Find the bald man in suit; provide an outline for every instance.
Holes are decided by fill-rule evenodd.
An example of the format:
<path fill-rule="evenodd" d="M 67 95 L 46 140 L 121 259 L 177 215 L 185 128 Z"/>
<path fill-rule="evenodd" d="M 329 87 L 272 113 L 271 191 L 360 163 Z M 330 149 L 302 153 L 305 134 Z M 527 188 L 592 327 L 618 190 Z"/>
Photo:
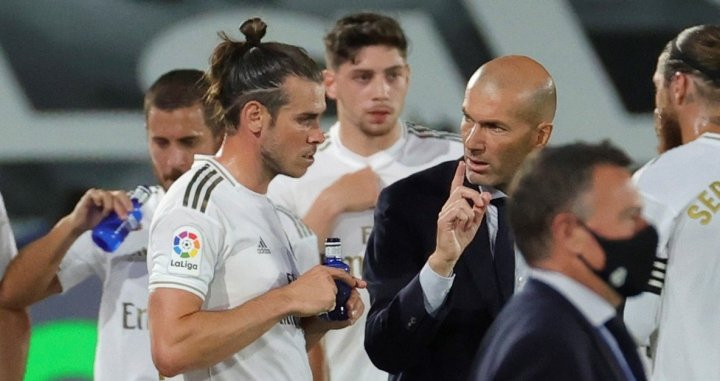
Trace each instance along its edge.
<path fill-rule="evenodd" d="M 366 325 L 365 348 L 375 365 L 391 374 L 390 380 L 414 380 L 465 379 L 476 351 L 485 332 L 514 291 L 516 267 L 512 238 L 504 222 L 503 207 L 506 186 L 527 155 L 544 147 L 550 137 L 556 104 L 555 86 L 552 78 L 542 65 L 526 56 L 505 56 L 490 61 L 479 68 L 468 82 L 462 107 L 463 115 L 461 129 L 464 145 L 464 155 L 462 159 L 445 162 L 390 185 L 381 194 L 375 212 L 375 222 L 365 256 L 364 275 L 371 298 L 371 307 Z"/>

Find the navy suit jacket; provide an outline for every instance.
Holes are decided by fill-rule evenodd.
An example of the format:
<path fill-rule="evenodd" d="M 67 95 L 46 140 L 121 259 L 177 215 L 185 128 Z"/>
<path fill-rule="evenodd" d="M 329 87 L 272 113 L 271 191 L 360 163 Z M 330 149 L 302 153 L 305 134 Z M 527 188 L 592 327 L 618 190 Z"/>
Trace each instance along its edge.
<path fill-rule="evenodd" d="M 497 270 L 489 246 L 487 227 L 484 221 L 474 239 L 465 250 L 454 268 L 455 279 L 447 299 L 434 316 L 427 314 L 418 275 L 428 257 L 435 249 L 438 214 L 449 195 L 450 186 L 458 161 L 450 161 L 414 174 L 385 188 L 381 194 L 375 212 L 374 225 L 365 256 L 364 279 L 368 282 L 371 304 L 366 324 L 365 346 L 370 358 L 377 367 L 391 373 L 390 380 L 464 380 L 469 372 L 473 358 L 486 331 L 504 303 L 512 294 L 514 283 L 514 256 L 501 262 Z"/>
<path fill-rule="evenodd" d="M 597 329 L 563 296 L 551 287 L 535 279 L 530 279 L 521 292 L 514 296 L 497 318 L 484 340 L 475 362 L 470 380 L 515 380 L 602 381 L 627 380 L 610 348 Z M 645 381 L 645 375 L 635 345 L 623 325 L 616 339 L 637 381 Z"/>

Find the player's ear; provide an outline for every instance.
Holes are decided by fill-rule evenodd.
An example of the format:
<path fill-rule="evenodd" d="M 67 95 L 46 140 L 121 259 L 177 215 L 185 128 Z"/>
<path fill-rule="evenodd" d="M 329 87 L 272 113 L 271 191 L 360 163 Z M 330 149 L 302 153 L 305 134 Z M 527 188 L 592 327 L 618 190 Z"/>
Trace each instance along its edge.
<path fill-rule="evenodd" d="M 265 119 L 270 117 L 268 110 L 259 102 L 255 100 L 251 100 L 245 104 L 241 110 L 240 115 L 241 126 L 245 126 L 247 128 L 254 134 L 259 134 L 263 128 Z"/>
<path fill-rule="evenodd" d="M 671 95 L 671 99 L 675 105 L 681 105 L 688 102 L 688 93 L 691 86 L 694 86 L 694 82 L 689 80 L 689 77 L 686 73 L 676 72 L 671 79 L 669 87 L 669 91 Z"/>
<path fill-rule="evenodd" d="M 334 100 L 336 99 L 336 72 L 332 69 L 324 69 L 323 72 L 323 84 L 325 88 L 326 92 L 326 96 Z"/>

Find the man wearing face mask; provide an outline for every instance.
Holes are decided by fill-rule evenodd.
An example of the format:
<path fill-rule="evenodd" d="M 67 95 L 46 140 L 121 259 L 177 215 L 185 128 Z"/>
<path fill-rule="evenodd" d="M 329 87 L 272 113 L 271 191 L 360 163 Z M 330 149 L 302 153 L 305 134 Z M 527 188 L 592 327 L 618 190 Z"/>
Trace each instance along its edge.
<path fill-rule="evenodd" d="M 666 45 L 659 57 L 653 80 L 656 88 L 656 126 L 662 155 L 642 168 L 633 177 L 644 199 L 646 218 L 658 227 L 659 237 L 658 261 L 646 292 L 627 301 L 624 317 L 629 330 L 640 344 L 649 348 L 647 352 L 652 359 L 652 380 L 720 380 L 720 327 L 717 322 L 720 315 L 720 303 L 716 301 L 720 283 L 718 272 L 720 265 L 720 150 L 720 25 L 702 25 L 686 29 Z"/>
<path fill-rule="evenodd" d="M 622 151 L 605 142 L 597 145 L 579 143 L 546 149 L 526 162 L 514 180 L 510 190 L 508 216 L 515 235 L 515 241 L 531 268 L 531 278 L 522 290 L 511 299 L 494 322 L 480 348 L 471 375 L 472 380 L 646 380 L 635 345 L 616 312 L 624 297 L 635 295 L 643 289 L 650 275 L 657 245 L 657 233 L 641 216 L 641 197 L 632 184 L 628 168 L 630 160 Z"/>

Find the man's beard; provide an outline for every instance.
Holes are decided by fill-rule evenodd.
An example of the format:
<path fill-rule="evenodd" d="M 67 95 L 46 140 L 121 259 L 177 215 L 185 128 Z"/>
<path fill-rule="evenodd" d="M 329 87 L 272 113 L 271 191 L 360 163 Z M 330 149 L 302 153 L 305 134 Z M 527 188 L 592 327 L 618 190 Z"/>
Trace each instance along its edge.
<path fill-rule="evenodd" d="M 661 154 L 667 151 L 683 144 L 681 130 L 677 114 L 666 111 L 668 110 L 659 111 L 659 116 L 656 120 L 656 131 L 658 136 L 659 142 L 658 150 Z"/>
<path fill-rule="evenodd" d="M 163 175 L 158 172 L 155 168 L 153 168 L 156 177 L 161 183 L 161 184 L 166 191 L 172 185 L 184 172 L 179 169 L 175 168 L 171 169 L 171 172 L 167 175 Z"/>

